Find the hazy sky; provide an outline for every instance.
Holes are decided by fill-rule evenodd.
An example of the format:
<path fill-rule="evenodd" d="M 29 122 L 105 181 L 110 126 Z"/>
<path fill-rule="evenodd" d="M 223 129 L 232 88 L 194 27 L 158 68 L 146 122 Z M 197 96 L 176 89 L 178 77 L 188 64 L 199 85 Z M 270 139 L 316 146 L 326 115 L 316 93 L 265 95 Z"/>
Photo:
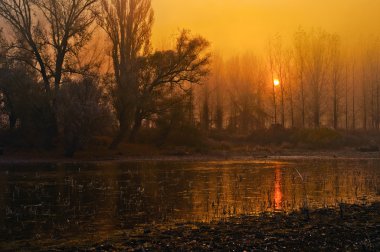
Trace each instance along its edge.
<path fill-rule="evenodd" d="M 362 38 L 372 34 L 380 34 L 380 0 L 152 0 L 155 13 L 154 42 L 157 47 L 164 46 L 182 28 L 191 29 L 193 33 L 200 34 L 208 39 L 212 43 L 213 48 L 228 54 L 250 50 L 257 50 L 263 48 L 270 36 L 278 33 L 288 37 L 300 26 L 307 28 L 322 28 L 330 32 L 336 32 L 342 35 L 342 39 L 357 43 L 358 38 Z"/>

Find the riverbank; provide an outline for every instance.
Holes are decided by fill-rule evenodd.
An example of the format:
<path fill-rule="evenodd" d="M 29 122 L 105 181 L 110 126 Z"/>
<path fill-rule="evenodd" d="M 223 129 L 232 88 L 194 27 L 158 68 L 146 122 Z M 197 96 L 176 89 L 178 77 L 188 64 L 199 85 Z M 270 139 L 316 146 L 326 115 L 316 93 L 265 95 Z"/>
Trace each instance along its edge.
<path fill-rule="evenodd" d="M 142 132 L 138 141 L 133 143 L 127 142 L 121 142 L 116 149 L 109 149 L 112 140 L 111 136 L 96 136 L 87 145 L 77 149 L 73 156 L 69 158 L 65 157 L 66 149 L 57 141 L 51 149 L 46 149 L 41 146 L 20 143 L 16 144 L 12 135 L 8 135 L 8 141 L 4 141 L 6 134 L 0 141 L 0 164 L 37 163 L 78 163 L 101 162 L 156 161 L 195 161 L 242 160 L 273 159 L 277 160 L 302 159 L 380 159 L 380 135 L 378 131 L 349 131 L 335 130 L 323 128 L 319 129 L 287 129 L 280 127 L 266 129 L 255 130 L 248 134 L 235 134 L 227 131 L 193 132 L 180 131 L 180 136 L 170 137 L 161 143 L 149 138 L 154 132 L 146 131 Z"/>
<path fill-rule="evenodd" d="M 335 209 L 322 209 L 296 212 L 288 214 L 282 213 L 266 213 L 259 216 L 246 216 L 231 218 L 224 221 L 209 223 L 191 223 L 168 226 L 151 225 L 143 226 L 139 230 L 130 231 L 110 237 L 108 240 L 94 244 L 82 244 L 45 248 L 48 251 L 186 251 L 287 251 L 291 250 L 300 251 L 315 251 L 319 250 L 330 251 L 338 250 L 353 251 L 380 251 L 380 202 L 365 206 L 361 205 L 341 205 Z M 42 248 L 34 248 L 37 250 Z"/>
<path fill-rule="evenodd" d="M 203 153 L 183 152 L 173 153 L 175 152 L 149 152 L 145 154 L 141 153 L 128 153 L 124 154 L 119 152 L 106 152 L 102 154 L 94 152 L 87 152 L 81 153 L 73 158 L 65 158 L 57 152 L 14 152 L 0 156 L 0 165 L 33 164 L 40 164 L 59 163 L 66 164 L 89 163 L 119 163 L 128 162 L 151 161 L 181 161 L 185 162 L 198 161 L 222 161 L 226 160 L 235 161 L 255 161 L 259 160 L 278 161 L 307 160 L 380 160 L 380 152 L 362 152 L 354 149 L 328 150 L 312 150 L 290 149 L 280 149 L 270 148 L 262 149 L 250 150 L 239 150 Z"/>

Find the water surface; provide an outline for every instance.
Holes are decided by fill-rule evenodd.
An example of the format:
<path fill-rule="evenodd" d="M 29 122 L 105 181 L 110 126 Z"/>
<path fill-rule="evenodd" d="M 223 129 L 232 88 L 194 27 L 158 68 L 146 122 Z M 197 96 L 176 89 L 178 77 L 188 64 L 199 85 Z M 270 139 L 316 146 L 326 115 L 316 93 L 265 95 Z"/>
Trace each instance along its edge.
<path fill-rule="evenodd" d="M 305 206 L 314 208 L 335 206 L 340 203 L 355 203 L 364 204 L 380 200 L 380 161 L 333 161 L 249 162 L 226 161 L 220 162 L 145 162 L 116 164 L 95 164 L 69 165 L 65 164 L 43 165 L 17 165 L 0 167 L 0 241 L 5 242 L 21 240 L 39 240 L 48 239 L 55 241 L 77 237 L 85 237 L 91 240 L 106 236 L 117 230 L 127 230 L 142 224 L 159 223 L 174 223 L 186 221 L 206 221 L 218 220 L 241 214 L 254 214 L 266 211 L 293 211 Z"/>

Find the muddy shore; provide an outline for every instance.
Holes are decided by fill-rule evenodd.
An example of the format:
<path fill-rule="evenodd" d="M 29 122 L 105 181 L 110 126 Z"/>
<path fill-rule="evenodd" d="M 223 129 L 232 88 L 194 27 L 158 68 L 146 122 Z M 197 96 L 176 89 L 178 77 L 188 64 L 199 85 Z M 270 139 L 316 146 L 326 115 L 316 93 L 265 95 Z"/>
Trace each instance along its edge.
<path fill-rule="evenodd" d="M 380 203 L 369 206 L 344 205 L 339 209 L 321 209 L 308 213 L 304 211 L 287 215 L 281 213 L 275 214 L 266 214 L 256 217 L 243 217 L 230 219 L 224 222 L 205 224 L 186 225 L 167 230 L 161 230 L 153 228 L 145 228 L 141 234 L 132 235 L 129 239 L 122 238 L 118 241 L 111 241 L 86 248 L 68 248 L 86 251 L 104 250 L 109 251 L 113 250 L 150 251 L 160 250 L 175 251 L 211 251 L 218 250 L 243 251 L 266 250 L 270 251 L 301 250 L 323 250 L 332 251 L 337 249 L 346 250 L 380 251 Z"/>
<path fill-rule="evenodd" d="M 171 226 L 160 226 L 156 225 L 142 226 L 139 230 L 128 231 L 96 244 L 77 244 L 46 247 L 44 251 L 322 251 L 332 251 L 336 250 L 353 251 L 380 251 L 380 203 L 375 203 L 371 205 L 341 205 L 334 209 L 329 208 L 309 211 L 304 210 L 292 213 L 265 213 L 258 216 L 246 216 L 236 217 L 213 223 L 192 223 L 178 224 Z M 31 246 L 30 249 L 41 250 L 41 247 L 35 247 Z"/>

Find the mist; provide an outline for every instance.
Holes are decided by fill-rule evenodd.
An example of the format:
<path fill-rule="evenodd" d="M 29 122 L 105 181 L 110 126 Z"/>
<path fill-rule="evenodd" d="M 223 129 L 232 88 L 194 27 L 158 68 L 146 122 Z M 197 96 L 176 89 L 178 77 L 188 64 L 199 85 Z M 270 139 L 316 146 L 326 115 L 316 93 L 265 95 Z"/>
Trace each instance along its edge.
<path fill-rule="evenodd" d="M 190 29 L 206 36 L 212 43 L 212 48 L 227 56 L 248 51 L 260 52 L 264 49 L 270 37 L 279 34 L 290 41 L 292 35 L 299 27 L 310 28 L 321 28 L 340 35 L 345 44 L 358 48 L 362 42 L 368 38 L 379 34 L 378 27 L 378 11 L 380 7 L 380 2 L 368 0 L 361 1 L 351 0 L 342 0 L 330 1 L 326 0 L 316 1 L 292 0 L 288 1 L 274 0 L 238 0 L 234 1 L 228 0 L 198 0 L 188 1 L 166 0 L 153 0 L 152 3 L 154 7 L 156 16 L 155 26 L 153 31 L 154 43 L 159 46 L 165 41 L 173 37 L 177 33 L 179 28 Z"/>

